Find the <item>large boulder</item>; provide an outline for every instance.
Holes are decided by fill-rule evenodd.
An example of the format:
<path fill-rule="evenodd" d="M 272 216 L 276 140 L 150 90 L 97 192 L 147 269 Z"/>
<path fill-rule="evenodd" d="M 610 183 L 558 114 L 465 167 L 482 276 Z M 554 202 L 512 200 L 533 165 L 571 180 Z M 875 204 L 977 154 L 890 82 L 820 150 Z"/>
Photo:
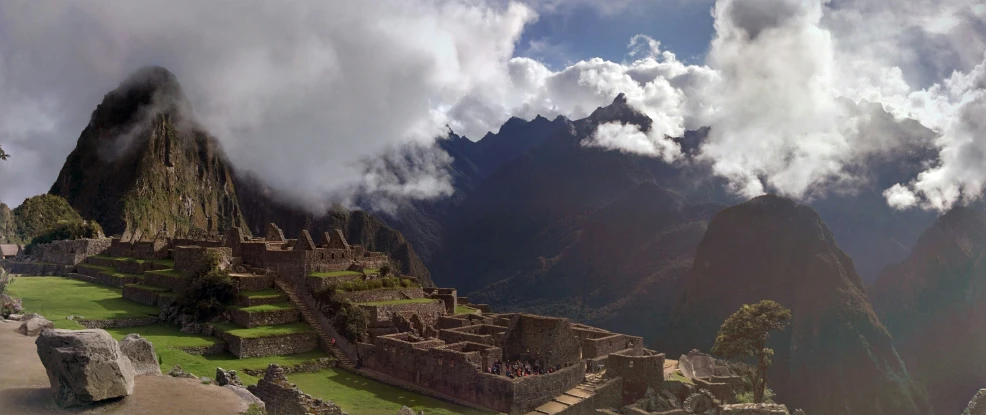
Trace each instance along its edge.
<path fill-rule="evenodd" d="M 17 331 L 28 336 L 36 336 L 46 329 L 53 329 L 54 327 L 53 323 L 42 316 L 34 313 L 30 313 L 20 317 L 21 324 Z"/>
<path fill-rule="evenodd" d="M 72 330 L 52 329 L 42 331 L 36 342 L 39 357 L 46 369 L 56 404 L 62 407 L 76 406 L 129 395 L 133 392 L 135 371 L 129 358 L 121 351 L 118 343 L 104 330 L 99 329 L 87 330 Z"/>
<path fill-rule="evenodd" d="M 131 333 L 118 342 L 121 352 L 129 358 L 134 368 L 136 375 L 162 375 L 158 360 L 153 344 L 136 333 Z"/>
<path fill-rule="evenodd" d="M 216 383 L 220 386 L 225 386 L 229 385 L 238 386 L 243 386 L 242 382 L 239 378 L 235 370 L 231 370 L 227 371 L 221 368 L 217 368 L 216 375 Z"/>

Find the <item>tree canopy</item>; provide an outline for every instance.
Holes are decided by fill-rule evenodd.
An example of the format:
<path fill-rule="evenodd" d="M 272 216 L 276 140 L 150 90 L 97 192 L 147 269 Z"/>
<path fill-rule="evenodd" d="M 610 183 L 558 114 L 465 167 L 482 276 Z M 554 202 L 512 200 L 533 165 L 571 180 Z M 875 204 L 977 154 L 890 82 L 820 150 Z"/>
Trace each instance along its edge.
<path fill-rule="evenodd" d="M 743 359 L 756 358 L 758 362 L 756 373 L 753 380 L 754 403 L 762 403 L 766 386 L 766 371 L 772 363 L 773 350 L 766 346 L 771 332 L 784 330 L 789 324 L 792 317 L 790 310 L 771 300 L 765 300 L 758 303 L 744 305 L 724 322 L 718 333 L 712 353 L 723 358 L 736 359 Z"/>
<path fill-rule="evenodd" d="M 9 158 L 9 154 L 5 153 L 1 146 L 0 149 L 0 160 L 6 160 Z"/>

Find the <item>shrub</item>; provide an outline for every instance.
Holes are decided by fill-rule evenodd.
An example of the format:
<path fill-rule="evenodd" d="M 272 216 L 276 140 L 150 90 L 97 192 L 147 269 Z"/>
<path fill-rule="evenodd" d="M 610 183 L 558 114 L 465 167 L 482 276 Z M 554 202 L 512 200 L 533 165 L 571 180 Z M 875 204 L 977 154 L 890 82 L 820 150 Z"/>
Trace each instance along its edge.
<path fill-rule="evenodd" d="M 232 302 L 235 298 L 237 291 L 235 284 L 229 276 L 227 271 L 219 269 L 219 256 L 213 252 L 208 252 L 203 258 L 200 268 L 193 277 L 190 285 L 178 300 L 182 314 L 191 316 L 197 321 L 207 321 L 221 314 L 227 304 Z"/>
<path fill-rule="evenodd" d="M 347 300 L 341 303 L 339 308 L 333 319 L 333 326 L 339 334 L 351 341 L 356 341 L 360 339 L 364 336 L 367 330 L 368 318 L 365 312 L 360 308 Z"/>
<path fill-rule="evenodd" d="M 398 282 L 396 278 L 390 277 L 383 277 L 382 282 L 383 286 L 387 288 L 393 288 L 397 286 L 399 282 Z"/>
<path fill-rule="evenodd" d="M 369 289 L 378 289 L 383 287 L 383 282 L 379 279 L 371 279 L 373 280 L 369 280 L 367 284 Z"/>
<path fill-rule="evenodd" d="M 389 264 L 385 264 L 379 268 L 379 272 L 380 276 L 387 276 L 391 273 L 391 268 Z"/>
<path fill-rule="evenodd" d="M 80 221 L 78 222 L 62 222 L 55 225 L 32 239 L 30 244 L 25 247 L 25 252 L 29 254 L 33 251 L 36 245 L 50 243 L 54 241 L 96 238 L 103 238 L 103 231 L 100 225 L 94 221 Z"/>

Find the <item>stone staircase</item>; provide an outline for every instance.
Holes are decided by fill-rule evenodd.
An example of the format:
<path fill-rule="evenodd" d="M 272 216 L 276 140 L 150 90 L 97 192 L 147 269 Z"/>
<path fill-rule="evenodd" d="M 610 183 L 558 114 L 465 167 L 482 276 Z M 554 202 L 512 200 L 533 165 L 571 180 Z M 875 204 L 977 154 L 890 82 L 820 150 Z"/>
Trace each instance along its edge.
<path fill-rule="evenodd" d="M 275 278 L 275 285 L 288 296 L 290 300 L 298 309 L 302 318 L 317 334 L 322 343 L 337 359 L 339 365 L 351 370 L 355 370 L 355 365 L 343 351 L 336 346 L 332 344 L 332 337 L 324 331 L 316 315 L 298 295 L 289 283 Z"/>
<path fill-rule="evenodd" d="M 538 407 L 524 415 L 551 415 L 561 413 L 578 404 L 592 397 L 596 392 L 606 381 L 604 377 L 604 371 L 599 373 L 588 374 L 583 382 L 571 389 L 557 396 L 550 401 Z"/>

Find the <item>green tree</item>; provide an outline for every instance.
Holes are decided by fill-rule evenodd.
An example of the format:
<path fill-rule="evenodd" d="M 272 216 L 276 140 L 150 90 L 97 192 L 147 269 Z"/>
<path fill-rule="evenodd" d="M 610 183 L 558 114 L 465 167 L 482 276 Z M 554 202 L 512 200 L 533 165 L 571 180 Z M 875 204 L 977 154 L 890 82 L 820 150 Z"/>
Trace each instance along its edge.
<path fill-rule="evenodd" d="M 714 355 L 730 359 L 742 359 L 757 358 L 757 366 L 753 380 L 754 403 L 759 403 L 763 402 L 767 381 L 767 370 L 772 363 L 773 350 L 766 346 L 771 332 L 784 330 L 789 324 L 792 317 L 790 311 L 776 302 L 765 300 L 751 305 L 744 305 L 724 322 L 719 331 L 712 351 Z"/>
<path fill-rule="evenodd" d="M 0 149 L 0 160 L 6 160 L 9 158 L 9 154 L 5 153 L 1 146 Z"/>

